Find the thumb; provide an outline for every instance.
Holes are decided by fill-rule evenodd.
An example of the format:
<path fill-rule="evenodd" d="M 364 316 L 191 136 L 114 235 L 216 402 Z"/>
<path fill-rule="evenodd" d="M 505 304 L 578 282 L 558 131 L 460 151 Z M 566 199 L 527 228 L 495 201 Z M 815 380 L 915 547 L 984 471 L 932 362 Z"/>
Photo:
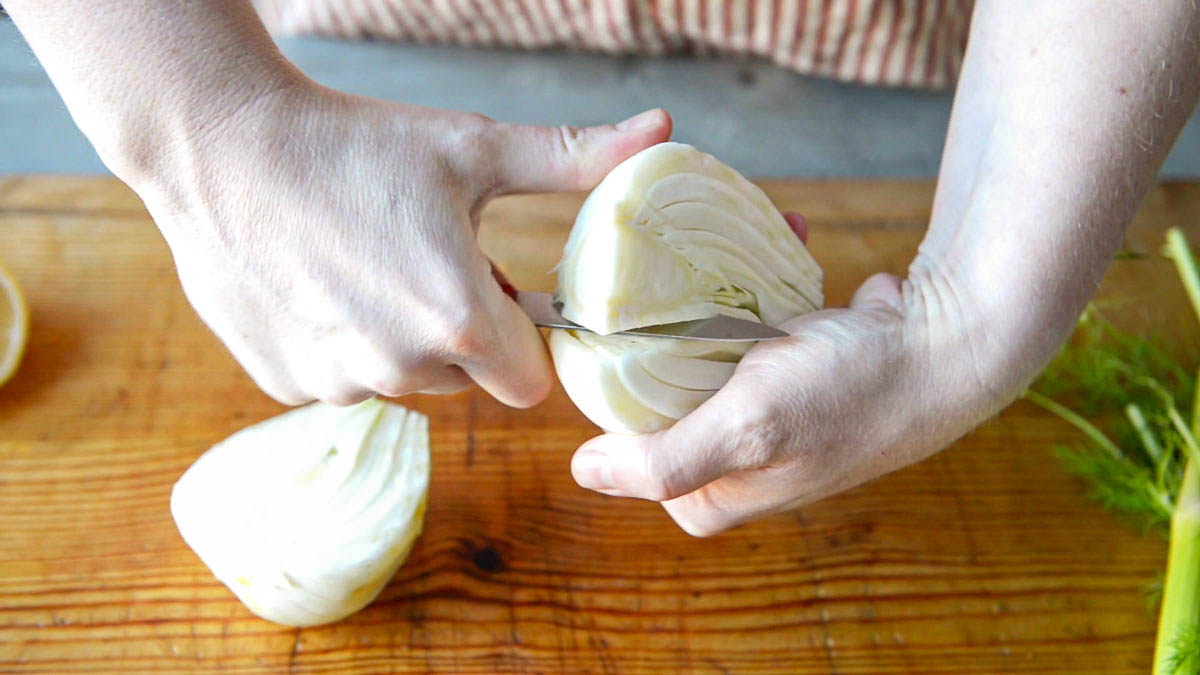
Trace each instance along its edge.
<path fill-rule="evenodd" d="M 672 127 L 671 117 L 662 109 L 652 109 L 617 124 L 591 127 L 498 125 L 494 148 L 495 188 L 498 193 L 529 192 L 553 192 L 591 189 L 616 165 L 630 156 L 648 147 L 669 139 Z"/>
<path fill-rule="evenodd" d="M 756 467 L 761 461 L 762 453 L 758 451 L 756 440 L 769 421 L 758 424 L 734 420 L 753 417 L 750 406 L 739 406 L 735 398 L 724 389 L 667 430 L 635 436 L 608 434 L 588 440 L 574 455 L 571 466 L 573 477 L 580 486 L 615 496 L 636 497 L 656 501 L 665 501 L 690 493 L 731 472 Z"/>

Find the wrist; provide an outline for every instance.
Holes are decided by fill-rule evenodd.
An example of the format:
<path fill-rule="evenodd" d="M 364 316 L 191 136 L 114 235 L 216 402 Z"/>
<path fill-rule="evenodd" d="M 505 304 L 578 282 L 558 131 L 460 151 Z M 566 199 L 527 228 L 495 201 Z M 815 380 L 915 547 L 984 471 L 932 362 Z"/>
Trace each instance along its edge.
<path fill-rule="evenodd" d="M 920 338 L 926 371 L 933 374 L 940 401 L 955 401 L 972 425 L 980 423 L 1013 401 L 1049 361 L 1072 330 L 1095 285 L 1086 275 L 1053 283 L 1030 268 L 1020 279 L 991 275 L 986 268 L 962 269 L 961 265 L 942 263 L 936 265 L 915 263 L 904 283 L 908 325 Z"/>
<path fill-rule="evenodd" d="M 99 111 L 97 124 L 81 124 L 103 161 L 114 174 L 137 191 L 166 181 L 186 170 L 202 153 L 201 148 L 240 122 L 250 120 L 272 106 L 275 100 L 294 95 L 300 90 L 315 86 L 300 73 L 286 64 L 240 69 L 233 63 L 209 73 L 161 88 L 148 98 Z M 224 77 L 236 69 L 237 77 Z"/>

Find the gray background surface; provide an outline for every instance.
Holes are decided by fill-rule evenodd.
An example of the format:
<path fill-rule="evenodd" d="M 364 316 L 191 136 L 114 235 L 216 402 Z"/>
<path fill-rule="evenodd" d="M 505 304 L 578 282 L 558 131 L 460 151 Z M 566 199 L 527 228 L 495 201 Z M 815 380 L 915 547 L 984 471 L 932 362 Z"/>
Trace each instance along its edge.
<path fill-rule="evenodd" d="M 345 91 L 439 107 L 477 111 L 503 121 L 579 125 L 612 122 L 656 105 L 670 110 L 676 121 L 676 140 L 693 143 L 750 175 L 783 177 L 928 176 L 936 173 L 951 103 L 951 94 L 859 87 L 799 76 L 765 63 L 722 59 L 644 59 L 573 53 L 529 53 L 289 38 L 280 41 L 285 54 L 317 81 Z M 0 15 L 0 173 L 100 173 L 106 170 L 74 125 L 42 69 L 10 20 Z M 1200 114 L 1193 116 L 1163 170 L 1167 177 L 1200 177 Z"/>

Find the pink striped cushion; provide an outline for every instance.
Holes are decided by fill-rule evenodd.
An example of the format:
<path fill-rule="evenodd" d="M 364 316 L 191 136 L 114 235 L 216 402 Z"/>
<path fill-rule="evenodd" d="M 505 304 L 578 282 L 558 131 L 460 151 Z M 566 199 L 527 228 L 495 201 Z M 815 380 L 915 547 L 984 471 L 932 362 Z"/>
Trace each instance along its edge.
<path fill-rule="evenodd" d="M 575 48 L 617 53 L 728 53 L 758 56 L 799 72 L 848 81 L 895 86 L 938 88 L 949 86 L 956 78 L 965 45 L 972 0 L 495 0 L 256 0 L 261 16 L 273 32 L 467 45 L 531 48 Z"/>

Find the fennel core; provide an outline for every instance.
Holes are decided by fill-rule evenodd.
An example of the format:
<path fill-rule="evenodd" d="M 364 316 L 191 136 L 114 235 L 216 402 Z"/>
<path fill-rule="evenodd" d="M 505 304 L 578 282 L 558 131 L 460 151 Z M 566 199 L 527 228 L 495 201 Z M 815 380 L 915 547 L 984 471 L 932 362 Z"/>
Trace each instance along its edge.
<path fill-rule="evenodd" d="M 1127 517 L 1143 531 L 1156 530 L 1169 535 L 1169 550 L 1163 587 L 1153 668 L 1154 675 L 1200 674 L 1200 436 L 1200 398 L 1197 394 L 1197 376 L 1148 339 L 1123 333 L 1090 306 L 1081 318 L 1076 334 L 1023 397 L 1072 424 L 1086 436 L 1083 446 L 1054 449 L 1063 466 L 1089 483 L 1091 497 L 1107 508 Z M 1163 254 L 1174 262 L 1196 316 L 1200 320 L 1200 270 L 1181 230 L 1169 229 Z M 1079 413 L 1054 399 L 1070 399 L 1076 403 Z"/>

